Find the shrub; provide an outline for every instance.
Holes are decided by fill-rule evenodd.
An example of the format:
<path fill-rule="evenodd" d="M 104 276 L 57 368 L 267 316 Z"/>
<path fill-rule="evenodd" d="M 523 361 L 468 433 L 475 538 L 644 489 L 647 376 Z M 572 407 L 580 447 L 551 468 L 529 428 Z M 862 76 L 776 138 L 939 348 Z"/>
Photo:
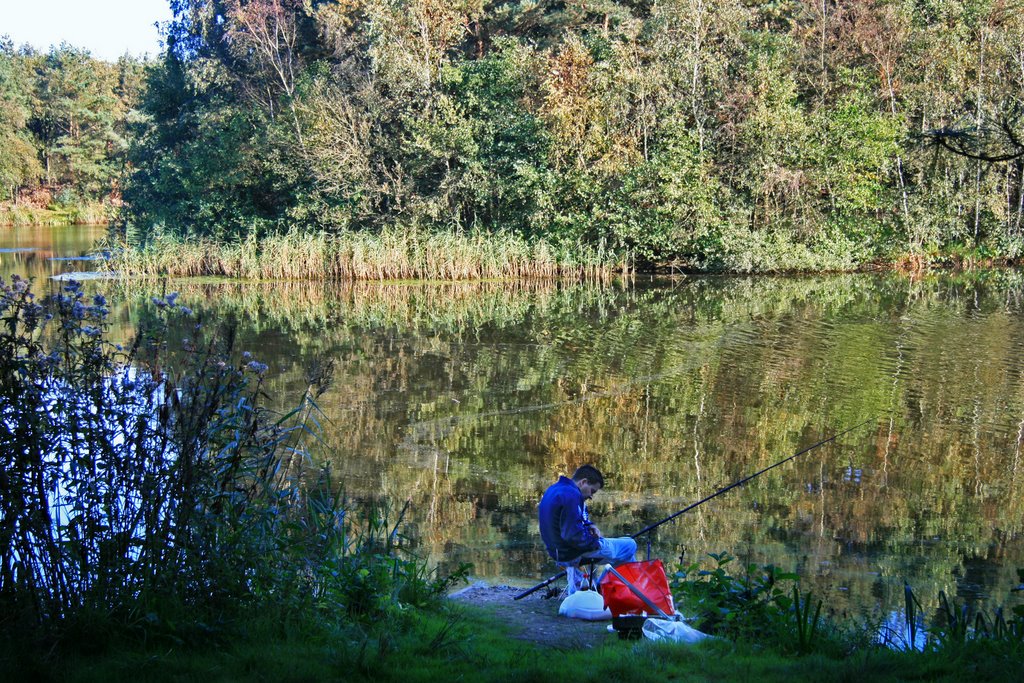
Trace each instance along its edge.
<path fill-rule="evenodd" d="M 699 562 L 682 566 L 671 578 L 672 589 L 681 612 L 696 615 L 696 626 L 700 630 L 734 640 L 744 640 L 775 647 L 781 652 L 804 654 L 815 652 L 840 657 L 864 645 L 863 628 L 838 625 L 823 611 L 824 601 L 801 591 L 797 574 L 782 571 L 776 566 L 750 563 L 735 575 L 728 573 L 734 558 L 726 552 L 708 554 L 716 565 L 710 569 L 701 569 Z"/>
<path fill-rule="evenodd" d="M 701 569 L 699 562 L 682 567 L 672 576 L 672 590 L 681 608 L 697 614 L 699 630 L 734 637 L 739 634 L 755 636 L 775 627 L 781 616 L 793 604 L 783 583 L 795 581 L 798 576 L 780 570 L 772 564 L 759 567 L 755 564 L 749 564 L 743 573 L 735 576 L 729 573 L 727 567 L 736 559 L 726 552 L 708 554 L 717 564 L 713 569 Z"/>

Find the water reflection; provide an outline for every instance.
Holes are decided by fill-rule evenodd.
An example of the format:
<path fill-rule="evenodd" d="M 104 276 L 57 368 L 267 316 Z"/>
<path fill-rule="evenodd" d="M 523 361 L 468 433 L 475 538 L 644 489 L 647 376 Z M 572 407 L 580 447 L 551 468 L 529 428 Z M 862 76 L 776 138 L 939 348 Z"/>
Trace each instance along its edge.
<path fill-rule="evenodd" d="M 1022 558 L 1019 465 L 1024 406 L 1021 377 L 1020 274 L 1008 272 L 981 277 L 939 277 L 918 282 L 890 275 L 761 280 L 714 278 L 615 286 L 404 285 L 333 288 L 311 285 L 202 286 L 182 296 L 207 302 L 208 311 L 243 322 L 243 343 L 258 349 L 282 371 L 276 388 L 293 395 L 301 388 L 303 367 L 319 354 L 339 361 L 338 381 L 322 402 L 335 465 L 352 493 L 413 499 L 413 534 L 424 553 L 445 564 L 473 560 L 481 576 L 544 576 L 551 568 L 537 539 L 533 513 L 541 491 L 557 474 L 585 461 L 595 462 L 611 475 L 594 508 L 609 533 L 629 533 L 868 415 L 878 422 L 721 498 L 657 532 L 652 550 L 668 560 L 727 548 L 746 561 L 773 562 L 800 572 L 839 609 L 898 605 L 905 577 L 926 604 L 942 591 L 1003 602 Z"/>
<path fill-rule="evenodd" d="M 53 276 L 73 270 L 82 271 L 89 267 L 88 263 L 98 263 L 101 257 L 96 254 L 96 242 L 106 234 L 106 225 L 77 225 L 73 226 L 49 227 L 35 226 L 0 228 L 0 260 L 5 276 L 15 273 L 27 278 L 31 277 L 41 281 Z"/>
<path fill-rule="evenodd" d="M 657 530 L 651 550 L 669 563 L 727 549 L 743 562 L 774 563 L 797 573 L 833 610 L 874 614 L 880 624 L 901 604 L 904 578 L 929 610 L 940 591 L 989 604 L 1005 603 L 1024 556 L 1020 450 L 1024 435 L 1023 276 L 1014 270 L 910 280 L 896 275 L 854 275 L 814 278 L 697 278 L 598 285 L 482 283 L 330 286 L 322 283 L 173 283 L 183 301 L 206 319 L 236 323 L 240 345 L 274 368 L 268 390 L 285 407 L 305 386 L 305 369 L 318 357 L 337 362 L 336 382 L 320 401 L 332 467 L 350 495 L 412 501 L 407 532 L 420 553 L 446 566 L 470 560 L 481 577 L 544 577 L 553 569 L 539 541 L 534 516 L 541 491 L 559 474 L 591 461 L 610 475 L 592 510 L 608 534 L 631 533 L 830 434 L 874 416 L 873 424 L 785 465 Z M 126 328 L 139 316 L 139 295 L 156 293 L 162 284 L 93 283 L 126 303 L 118 314 Z"/>

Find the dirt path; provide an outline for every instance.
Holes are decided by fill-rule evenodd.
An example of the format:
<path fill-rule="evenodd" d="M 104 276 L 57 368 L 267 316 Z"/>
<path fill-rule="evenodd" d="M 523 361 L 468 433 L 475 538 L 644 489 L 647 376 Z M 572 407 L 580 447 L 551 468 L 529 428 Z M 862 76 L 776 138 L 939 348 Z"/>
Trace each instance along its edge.
<path fill-rule="evenodd" d="M 563 650 L 592 648 L 619 637 L 609 630 L 610 621 L 587 621 L 559 616 L 558 611 L 562 596 L 546 597 L 543 590 L 517 601 L 512 598 L 525 589 L 506 585 L 490 586 L 481 580 L 449 596 L 452 600 L 479 607 L 493 614 L 512 627 L 513 637 L 544 646 Z"/>

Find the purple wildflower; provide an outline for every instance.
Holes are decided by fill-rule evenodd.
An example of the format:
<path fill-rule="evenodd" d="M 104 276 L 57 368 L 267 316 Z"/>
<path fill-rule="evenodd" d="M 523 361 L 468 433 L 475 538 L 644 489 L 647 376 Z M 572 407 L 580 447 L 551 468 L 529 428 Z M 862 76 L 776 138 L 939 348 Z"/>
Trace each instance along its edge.
<path fill-rule="evenodd" d="M 246 368 L 255 373 L 261 375 L 268 370 L 268 365 L 254 360 L 249 362 L 246 366 Z"/>

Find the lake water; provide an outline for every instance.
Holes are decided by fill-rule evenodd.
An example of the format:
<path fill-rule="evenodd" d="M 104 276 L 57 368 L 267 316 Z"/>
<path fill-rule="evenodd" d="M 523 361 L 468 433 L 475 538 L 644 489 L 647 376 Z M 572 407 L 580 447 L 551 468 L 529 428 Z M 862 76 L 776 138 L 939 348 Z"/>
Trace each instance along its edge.
<path fill-rule="evenodd" d="M 909 581 L 927 609 L 934 609 L 939 591 L 986 605 L 1015 604 L 1016 569 L 1024 566 L 1024 273 L 1003 270 L 912 278 L 891 273 L 789 278 L 737 277 L 644 278 L 609 285 L 554 283 L 371 284 L 174 282 L 166 285 L 202 317 L 236 323 L 241 350 L 271 365 L 268 390 L 282 406 L 302 395 L 306 367 L 320 357 L 336 361 L 335 382 L 319 403 L 335 476 L 351 497 L 411 501 L 405 530 L 411 548 L 445 568 L 472 561 L 475 577 L 527 585 L 554 572 L 537 535 L 535 511 L 542 490 L 559 475 L 589 461 L 607 472 L 606 488 L 592 501 L 592 515 L 607 535 L 629 534 L 745 476 L 866 419 L 871 423 L 792 461 L 660 528 L 651 538 L 651 552 L 673 569 L 682 553 L 689 562 L 723 550 L 745 562 L 772 563 L 796 572 L 834 610 L 885 617 L 902 603 L 903 580 Z M 60 272 L 89 270 L 80 262 L 49 259 L 87 255 L 102 229 L 0 230 L 0 264 L 4 272 L 45 278 Z M 127 335 L 149 295 L 160 292 L 162 283 L 92 282 L 115 303 L 116 336 Z"/>

